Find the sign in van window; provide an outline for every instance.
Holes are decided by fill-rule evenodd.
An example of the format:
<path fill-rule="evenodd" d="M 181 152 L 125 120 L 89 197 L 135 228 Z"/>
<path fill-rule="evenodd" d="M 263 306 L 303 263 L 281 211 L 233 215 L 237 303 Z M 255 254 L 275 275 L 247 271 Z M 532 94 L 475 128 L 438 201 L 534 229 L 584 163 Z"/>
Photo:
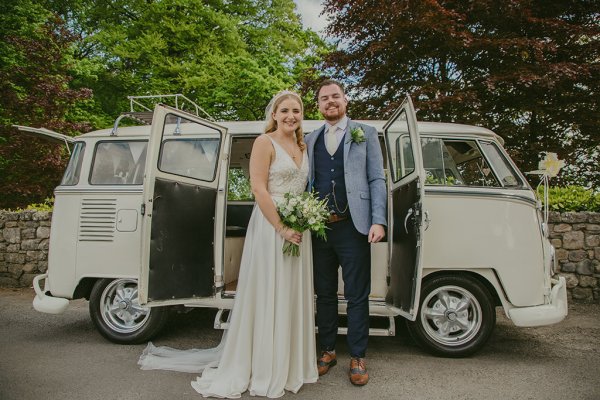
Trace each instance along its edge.
<path fill-rule="evenodd" d="M 122 141 L 101 141 L 96 145 L 90 178 L 90 184 L 95 185 L 142 185 L 145 166 L 147 149 L 147 141 Z"/>

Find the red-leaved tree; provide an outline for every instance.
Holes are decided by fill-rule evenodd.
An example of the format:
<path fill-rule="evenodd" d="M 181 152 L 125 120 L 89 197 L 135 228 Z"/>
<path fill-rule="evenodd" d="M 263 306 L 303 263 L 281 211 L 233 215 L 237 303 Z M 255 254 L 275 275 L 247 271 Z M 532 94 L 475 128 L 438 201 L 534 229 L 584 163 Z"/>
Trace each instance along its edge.
<path fill-rule="evenodd" d="M 385 118 L 398 106 L 406 93 L 411 94 L 418 110 L 418 118 L 423 120 L 468 123 L 486 126 L 505 138 L 507 148 L 524 171 L 536 169 L 540 151 L 554 151 L 569 164 L 562 181 L 600 187 L 599 109 L 600 55 L 600 2 L 587 0 L 482 0 L 478 1 L 420 0 L 325 0 L 325 13 L 330 17 L 329 34 L 341 40 L 340 50 L 330 55 L 326 63 L 337 77 L 350 82 L 354 117 Z"/>
<path fill-rule="evenodd" d="M 4 40 L 0 52 L 3 61 L 0 71 L 0 208 L 23 207 L 30 203 L 39 202 L 52 195 L 53 188 L 58 184 L 66 163 L 65 148 L 23 135 L 11 126 L 15 124 L 46 128 L 66 133 L 82 132 L 87 129 L 87 124 L 66 122 L 65 115 L 72 105 L 91 96 L 91 91 L 84 89 L 73 90 L 69 88 L 69 53 L 73 38 L 66 29 L 62 20 L 33 6 L 29 9 L 15 6 L 11 14 L 3 14 L 1 32 Z M 30 24 L 25 28 L 15 24 Z"/>

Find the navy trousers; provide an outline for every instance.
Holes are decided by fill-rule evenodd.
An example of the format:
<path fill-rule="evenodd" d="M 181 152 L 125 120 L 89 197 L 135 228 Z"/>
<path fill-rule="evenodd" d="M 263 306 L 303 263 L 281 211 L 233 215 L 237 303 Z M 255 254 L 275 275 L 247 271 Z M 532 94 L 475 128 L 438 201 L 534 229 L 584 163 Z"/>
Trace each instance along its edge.
<path fill-rule="evenodd" d="M 314 287 L 317 298 L 316 303 L 318 334 L 319 345 L 321 350 L 334 350 L 338 326 L 338 269 L 341 265 L 344 286 L 344 296 L 347 301 L 348 332 L 347 339 L 351 357 L 365 357 L 369 334 L 369 306 L 368 302 L 371 285 L 370 245 L 367 237 L 356 230 L 351 219 L 328 224 L 327 240 L 323 241 L 316 237 L 312 236 Z"/>

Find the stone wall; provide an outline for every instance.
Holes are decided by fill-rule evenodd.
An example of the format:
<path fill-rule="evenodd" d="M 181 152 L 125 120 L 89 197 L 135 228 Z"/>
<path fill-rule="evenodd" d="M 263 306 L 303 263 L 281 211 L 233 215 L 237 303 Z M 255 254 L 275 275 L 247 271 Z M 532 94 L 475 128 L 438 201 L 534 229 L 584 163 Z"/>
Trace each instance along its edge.
<path fill-rule="evenodd" d="M 574 213 L 560 213 L 554 212 L 549 214 L 549 231 L 551 241 L 556 250 L 556 256 L 559 263 L 560 275 L 565 276 L 568 290 L 573 300 L 600 303 L 600 213 L 590 213 L 586 212 Z"/>
<path fill-rule="evenodd" d="M 51 214 L 50 212 L 25 211 L 21 212 L 9 212 L 0 210 L 0 287 L 24 287 L 31 286 L 33 278 L 37 275 L 46 271 L 48 264 L 48 256 Z"/>
<path fill-rule="evenodd" d="M 595 302 L 600 303 L 600 213 L 555 213 L 550 213 L 549 222 L 550 239 L 555 248 L 561 275 L 566 277 L 569 295 L 574 301 Z M 10 212 L 0 210 L 0 287 L 23 287 L 30 286 L 34 276 L 47 271 L 51 213 L 34 211 Z"/>

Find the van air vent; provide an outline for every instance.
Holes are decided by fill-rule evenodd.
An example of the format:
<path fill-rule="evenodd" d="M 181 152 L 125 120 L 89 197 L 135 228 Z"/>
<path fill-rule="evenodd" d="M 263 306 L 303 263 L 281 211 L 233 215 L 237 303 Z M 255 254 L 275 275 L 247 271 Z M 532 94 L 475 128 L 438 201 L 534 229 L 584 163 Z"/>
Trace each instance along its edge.
<path fill-rule="evenodd" d="M 84 198 L 82 201 L 79 222 L 79 234 L 78 232 L 79 241 L 91 241 L 112 242 L 114 238 L 116 215 L 116 199 L 100 199 Z"/>

